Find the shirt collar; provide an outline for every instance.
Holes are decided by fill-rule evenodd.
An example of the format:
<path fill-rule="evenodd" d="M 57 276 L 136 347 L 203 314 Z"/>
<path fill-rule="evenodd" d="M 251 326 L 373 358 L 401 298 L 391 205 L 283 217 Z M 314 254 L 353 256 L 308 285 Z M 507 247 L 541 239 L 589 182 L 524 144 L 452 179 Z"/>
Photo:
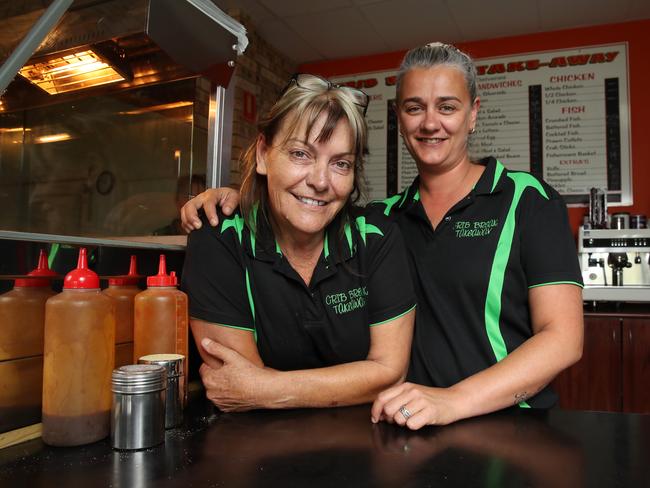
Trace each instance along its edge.
<path fill-rule="evenodd" d="M 343 211 L 339 213 L 331 223 L 326 227 L 323 249 L 322 258 L 331 263 L 338 263 L 349 260 L 356 252 L 356 246 L 352 234 L 352 230 L 347 212 Z M 251 212 L 251 222 L 255 222 L 254 230 L 248 226 L 249 242 L 246 246 L 247 251 L 253 258 L 269 262 L 274 262 L 282 259 L 282 251 L 276 239 L 269 221 L 256 205 Z M 346 219 L 342 237 L 340 229 L 342 219 Z"/>
<path fill-rule="evenodd" d="M 503 186 L 503 180 L 502 178 L 505 168 L 501 162 L 493 157 L 486 157 L 475 163 L 486 167 L 472 191 L 473 195 L 480 195 L 496 193 L 501 191 Z M 419 191 L 419 186 L 420 176 L 418 175 L 407 189 L 403 192 L 387 199 L 383 202 L 402 207 L 409 207 L 420 200 Z"/>
<path fill-rule="evenodd" d="M 478 164 L 485 166 L 485 169 L 475 186 L 472 192 L 476 195 L 484 195 L 501 192 L 503 185 L 503 177 L 505 168 L 500 161 L 493 157 L 487 157 L 478 161 Z"/>
<path fill-rule="evenodd" d="M 393 211 L 404 211 L 408 213 L 414 213 L 424 218 L 424 212 L 420 203 L 419 185 L 420 179 L 419 174 L 410 185 L 410 186 L 400 193 L 374 203 L 385 206 L 383 212 L 386 216 L 390 215 Z M 504 165 L 493 157 L 488 157 L 480 160 L 476 163 L 485 166 L 485 169 L 478 181 L 471 192 L 471 196 L 484 195 L 500 192 L 503 186 L 503 181 Z"/>

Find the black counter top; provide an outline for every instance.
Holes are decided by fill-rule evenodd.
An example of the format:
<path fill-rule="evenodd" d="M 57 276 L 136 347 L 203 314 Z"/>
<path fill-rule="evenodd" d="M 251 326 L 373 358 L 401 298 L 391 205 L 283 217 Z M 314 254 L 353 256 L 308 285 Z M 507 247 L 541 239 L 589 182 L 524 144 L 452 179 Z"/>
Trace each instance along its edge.
<path fill-rule="evenodd" d="M 646 487 L 650 476 L 650 415 L 604 413 L 555 410 L 545 413 L 530 411 L 504 412 L 459 422 L 445 427 L 430 427 L 414 433 L 393 425 L 369 423 L 369 406 L 318 410 L 264 411 L 241 414 L 219 414 L 204 400 L 192 402 L 185 426 L 167 432 L 165 444 L 148 450 L 120 452 L 113 451 L 108 440 L 76 448 L 52 448 L 35 439 L 0 451 L 0 487 L 157 487 L 411 487 L 440 486 L 477 487 Z"/>

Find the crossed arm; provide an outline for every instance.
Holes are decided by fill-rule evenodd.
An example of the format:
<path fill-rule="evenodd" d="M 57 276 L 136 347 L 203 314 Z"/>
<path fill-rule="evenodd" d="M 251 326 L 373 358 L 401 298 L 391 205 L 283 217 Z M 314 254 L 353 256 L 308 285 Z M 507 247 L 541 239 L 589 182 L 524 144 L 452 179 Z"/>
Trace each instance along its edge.
<path fill-rule="evenodd" d="M 411 311 L 389 322 L 374 326 L 370 330 L 371 346 L 366 360 L 315 369 L 288 371 L 278 371 L 264 366 L 251 332 L 225 327 L 191 318 L 191 328 L 203 361 L 200 372 L 208 398 L 223 411 L 243 411 L 261 408 L 329 407 L 368 403 L 374 400 L 379 392 L 402 381 L 406 375 L 415 311 Z"/>

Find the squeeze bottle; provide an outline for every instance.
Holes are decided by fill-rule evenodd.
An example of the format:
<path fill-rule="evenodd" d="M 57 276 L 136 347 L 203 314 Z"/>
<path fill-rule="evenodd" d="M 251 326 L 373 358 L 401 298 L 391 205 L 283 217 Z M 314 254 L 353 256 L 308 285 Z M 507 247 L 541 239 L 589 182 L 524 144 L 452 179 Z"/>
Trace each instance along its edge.
<path fill-rule="evenodd" d="M 128 274 L 125 276 L 109 277 L 108 282 L 108 288 L 102 290 L 104 294 L 114 299 L 115 303 L 116 327 L 115 344 L 127 347 L 130 343 L 128 359 L 119 355 L 122 359 L 118 361 L 118 356 L 116 352 L 116 368 L 123 365 L 131 364 L 132 349 L 134 330 L 134 300 L 136 295 L 142 291 L 137 285 L 139 280 L 137 269 L 136 256 L 131 254 Z"/>
<path fill-rule="evenodd" d="M 176 275 L 173 271 L 167 276 L 165 255 L 160 254 L 158 274 L 147 277 L 147 289 L 135 296 L 134 335 L 134 355 L 133 362 L 137 364 L 139 357 L 155 354 L 180 354 L 185 357 L 183 373 L 187 379 L 188 349 L 188 299 L 186 294 L 177 289 L 178 282 Z M 183 403 L 187 402 L 187 389 L 185 386 L 183 394 Z"/>
<path fill-rule="evenodd" d="M 41 249 L 37 267 L 27 275 L 40 278 L 22 278 L 16 279 L 13 289 L 0 296 L 0 360 L 13 359 L 39 355 L 43 355 L 43 344 L 45 305 L 47 299 L 56 294 L 51 288 L 51 278 L 57 274 L 49 269 L 45 251 Z"/>
<path fill-rule="evenodd" d="M 88 269 L 86 248 L 80 248 L 77 268 L 65 275 L 63 291 L 47 300 L 45 308 L 45 324 L 42 421 L 42 439 L 47 444 L 57 446 L 73 446 L 95 442 L 108 436 L 110 430 L 111 390 L 111 376 L 114 368 L 115 342 L 115 308 L 113 299 L 100 292 L 98 275 Z"/>

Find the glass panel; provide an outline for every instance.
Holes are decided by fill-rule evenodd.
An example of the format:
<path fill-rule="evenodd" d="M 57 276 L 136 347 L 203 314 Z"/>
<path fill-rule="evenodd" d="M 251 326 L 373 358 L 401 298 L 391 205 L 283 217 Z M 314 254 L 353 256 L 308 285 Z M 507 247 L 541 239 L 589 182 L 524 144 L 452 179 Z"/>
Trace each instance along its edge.
<path fill-rule="evenodd" d="M 177 225 L 178 210 L 187 199 L 187 195 L 201 192 L 205 185 L 207 134 L 207 90 L 203 79 L 188 79 L 179 81 L 69 101 L 7 113 L 0 113 L 0 230 L 93 237 L 120 237 L 182 233 Z"/>

